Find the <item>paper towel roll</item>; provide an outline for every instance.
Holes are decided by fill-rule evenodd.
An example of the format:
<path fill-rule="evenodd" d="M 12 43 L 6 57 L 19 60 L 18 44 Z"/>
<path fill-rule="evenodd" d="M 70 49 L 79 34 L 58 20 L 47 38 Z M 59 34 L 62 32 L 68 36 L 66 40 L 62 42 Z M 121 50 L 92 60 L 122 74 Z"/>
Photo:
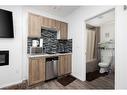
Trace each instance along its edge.
<path fill-rule="evenodd" d="M 40 47 L 43 47 L 43 40 L 44 39 L 40 38 Z"/>

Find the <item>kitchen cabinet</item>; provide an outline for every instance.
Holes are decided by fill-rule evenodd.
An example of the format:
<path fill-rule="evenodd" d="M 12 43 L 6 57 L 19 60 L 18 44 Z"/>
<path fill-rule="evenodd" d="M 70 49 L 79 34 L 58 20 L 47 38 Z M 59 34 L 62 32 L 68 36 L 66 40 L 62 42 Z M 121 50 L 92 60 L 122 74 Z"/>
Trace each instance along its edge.
<path fill-rule="evenodd" d="M 59 57 L 58 70 L 58 74 L 59 76 L 71 73 L 71 63 L 72 65 L 71 60 L 71 54 L 67 54 L 69 55 L 60 55 Z"/>
<path fill-rule="evenodd" d="M 71 58 L 72 57 L 71 54 L 69 54 L 65 56 L 65 63 L 66 61 L 65 66 L 65 74 L 71 73 L 71 61 L 72 63 Z"/>
<path fill-rule="evenodd" d="M 48 18 L 48 23 L 47 27 L 50 28 L 54 28 L 55 30 L 56 26 L 56 21 L 53 19 Z"/>
<path fill-rule="evenodd" d="M 41 27 L 43 27 L 47 28 L 56 29 L 58 32 L 59 30 L 60 38 L 61 39 L 67 39 L 68 37 L 68 24 L 64 22 L 63 22 L 53 19 L 41 16 L 30 13 L 29 14 L 28 29 L 28 37 L 41 37 Z"/>
<path fill-rule="evenodd" d="M 28 27 L 28 37 L 41 37 L 41 16 L 36 15 L 31 13 L 29 13 Z"/>
<path fill-rule="evenodd" d="M 68 24 L 64 22 L 61 22 L 60 25 L 60 39 L 67 39 L 68 37 Z"/>
<path fill-rule="evenodd" d="M 40 18 L 42 19 L 41 22 L 41 26 L 49 28 L 56 28 L 56 20 L 45 17 Z"/>
<path fill-rule="evenodd" d="M 37 57 L 33 58 L 29 58 L 29 85 L 32 85 L 40 82 L 45 80 L 45 58 L 43 57 Z"/>
<path fill-rule="evenodd" d="M 60 57 L 59 55 L 58 66 L 58 76 L 64 75 L 65 73 L 65 69 L 64 71 L 65 67 L 64 64 L 65 66 L 65 59 L 64 61 L 65 57 L 66 56 L 62 55 Z"/>
<path fill-rule="evenodd" d="M 56 28 L 56 20 L 52 19 L 51 20 L 51 28 L 57 29 Z"/>
<path fill-rule="evenodd" d="M 43 21 L 42 19 L 42 26 L 47 27 L 49 27 L 49 22 L 50 22 L 49 18 L 45 17 L 42 17 Z"/>
<path fill-rule="evenodd" d="M 60 28 L 61 22 L 56 20 L 56 27 L 57 31 L 60 31 Z"/>

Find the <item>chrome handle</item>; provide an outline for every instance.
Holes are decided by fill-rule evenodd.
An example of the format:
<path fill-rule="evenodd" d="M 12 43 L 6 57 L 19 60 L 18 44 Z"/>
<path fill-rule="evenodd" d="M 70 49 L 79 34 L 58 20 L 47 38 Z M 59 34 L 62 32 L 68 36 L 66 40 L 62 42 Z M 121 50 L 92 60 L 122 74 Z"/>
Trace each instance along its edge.
<path fill-rule="evenodd" d="M 57 61 L 55 61 L 57 60 L 53 61 L 53 64 L 54 74 L 57 75 Z"/>

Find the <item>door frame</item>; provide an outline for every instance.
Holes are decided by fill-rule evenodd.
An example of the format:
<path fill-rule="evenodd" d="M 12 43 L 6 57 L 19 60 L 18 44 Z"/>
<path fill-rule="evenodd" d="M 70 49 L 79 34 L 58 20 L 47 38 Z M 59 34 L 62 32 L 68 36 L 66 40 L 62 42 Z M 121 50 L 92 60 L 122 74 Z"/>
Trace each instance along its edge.
<path fill-rule="evenodd" d="M 84 19 L 84 23 L 85 29 L 84 27 L 85 31 L 85 42 L 86 40 L 85 45 L 85 60 L 86 58 L 86 54 L 87 48 L 86 50 L 87 46 L 87 31 L 86 33 L 87 29 L 86 31 L 86 25 L 87 21 L 88 21 L 97 17 L 106 13 L 111 12 L 109 11 L 114 11 L 115 13 L 115 22 L 116 20 L 116 8 L 114 7 L 110 9 L 109 9 L 106 11 L 99 13 L 94 16 L 92 16 L 88 18 L 85 20 Z M 114 32 L 115 38 L 115 44 L 116 42 L 116 22 L 115 25 L 115 34 Z M 115 58 L 116 48 L 115 50 L 114 48 L 114 60 Z M 115 73 L 114 72 L 114 77 L 115 77 Z M 114 84 L 115 82 L 115 78 L 114 79 Z M 116 66 L 115 64 L 114 68 Z M 116 71 L 116 70 L 117 69 L 113 70 Z M 115 83 L 114 86 L 115 88 Z M 85 63 L 86 65 L 86 62 Z M 85 65 L 85 67 L 86 67 L 86 66 Z M 86 76 L 86 75 L 85 74 L 85 76 Z M 86 79 L 86 78 L 85 77 L 85 79 Z"/>

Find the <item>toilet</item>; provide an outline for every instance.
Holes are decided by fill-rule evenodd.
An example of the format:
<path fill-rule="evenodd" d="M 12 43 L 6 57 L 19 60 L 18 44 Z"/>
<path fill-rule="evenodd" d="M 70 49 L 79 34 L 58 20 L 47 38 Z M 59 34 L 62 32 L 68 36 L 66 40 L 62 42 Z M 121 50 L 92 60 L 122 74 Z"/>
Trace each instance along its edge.
<path fill-rule="evenodd" d="M 100 71 L 98 72 L 102 73 L 109 72 L 109 67 L 111 66 L 112 56 L 103 56 L 102 59 L 101 63 L 100 61 L 98 65 L 100 67 Z"/>

